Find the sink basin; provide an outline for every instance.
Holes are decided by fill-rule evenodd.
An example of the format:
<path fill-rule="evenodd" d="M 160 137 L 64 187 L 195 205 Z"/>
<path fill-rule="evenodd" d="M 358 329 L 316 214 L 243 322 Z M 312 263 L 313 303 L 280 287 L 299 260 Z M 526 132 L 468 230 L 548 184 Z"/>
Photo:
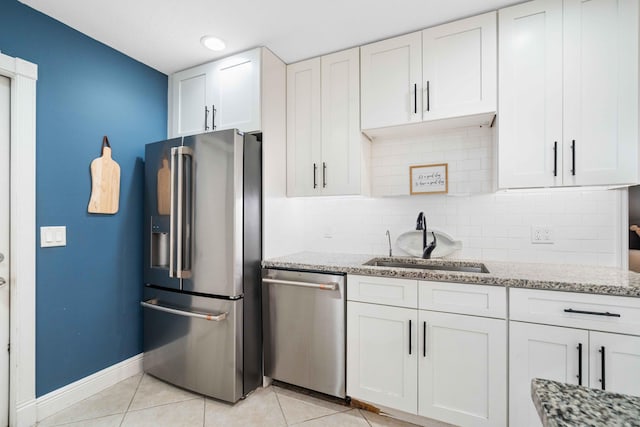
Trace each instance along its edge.
<path fill-rule="evenodd" d="M 481 273 L 489 273 L 489 271 L 484 264 L 480 263 L 446 262 L 440 262 L 434 263 L 417 259 L 399 259 L 395 260 L 387 258 L 374 258 L 362 264 L 369 266 L 418 269 L 427 270 L 450 271 L 458 272 Z"/>

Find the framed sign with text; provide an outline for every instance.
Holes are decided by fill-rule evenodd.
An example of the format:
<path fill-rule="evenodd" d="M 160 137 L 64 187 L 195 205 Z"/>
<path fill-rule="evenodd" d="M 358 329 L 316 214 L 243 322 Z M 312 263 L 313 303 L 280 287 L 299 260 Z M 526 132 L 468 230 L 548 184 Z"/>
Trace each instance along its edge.
<path fill-rule="evenodd" d="M 443 164 L 419 165 L 410 166 L 410 195 L 423 194 L 440 194 L 448 192 L 448 164 Z"/>

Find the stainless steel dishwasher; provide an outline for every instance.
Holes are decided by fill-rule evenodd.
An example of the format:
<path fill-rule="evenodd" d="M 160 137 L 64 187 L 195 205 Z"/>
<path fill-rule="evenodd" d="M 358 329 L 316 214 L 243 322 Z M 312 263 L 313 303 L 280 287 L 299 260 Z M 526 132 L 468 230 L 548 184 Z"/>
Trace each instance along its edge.
<path fill-rule="evenodd" d="M 346 369 L 345 334 L 346 291 L 344 275 L 272 269 L 262 269 L 263 305 L 264 355 L 264 365 L 265 375 L 279 381 L 299 386 L 337 397 L 345 398 Z"/>

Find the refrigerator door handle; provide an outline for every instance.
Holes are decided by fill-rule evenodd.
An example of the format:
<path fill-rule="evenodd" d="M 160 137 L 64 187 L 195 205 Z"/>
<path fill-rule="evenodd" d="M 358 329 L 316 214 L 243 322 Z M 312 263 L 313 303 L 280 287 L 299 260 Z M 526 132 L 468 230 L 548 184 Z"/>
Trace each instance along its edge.
<path fill-rule="evenodd" d="M 185 174 L 191 172 L 191 167 L 185 172 L 185 156 L 193 156 L 193 150 L 185 146 L 180 146 L 171 148 L 171 200 L 170 223 L 170 257 L 169 276 L 176 278 L 190 278 L 190 262 L 185 262 L 185 250 L 189 258 L 191 253 L 190 249 L 191 233 L 190 229 L 185 230 L 185 220 L 188 222 L 189 229 L 191 224 L 191 214 L 192 210 L 190 205 L 192 202 L 190 195 L 191 189 L 191 178 L 188 179 L 189 187 L 185 196 Z M 185 239 L 187 243 L 185 246 Z"/>
<path fill-rule="evenodd" d="M 227 312 L 224 312 L 216 314 L 204 313 L 198 313 L 181 310 L 164 306 L 158 304 L 158 300 L 154 298 L 146 301 L 141 301 L 140 304 L 143 307 L 178 315 L 183 316 L 201 319 L 209 321 L 221 321 L 225 320 L 228 314 Z"/>

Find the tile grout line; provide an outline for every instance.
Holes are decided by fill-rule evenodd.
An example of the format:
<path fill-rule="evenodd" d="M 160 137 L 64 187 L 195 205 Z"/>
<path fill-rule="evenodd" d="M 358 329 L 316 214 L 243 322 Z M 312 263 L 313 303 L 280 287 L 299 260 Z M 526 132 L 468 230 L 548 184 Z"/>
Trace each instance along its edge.
<path fill-rule="evenodd" d="M 276 397 L 277 402 L 281 412 L 283 418 L 285 422 L 286 426 L 288 426 L 290 425 L 285 414 L 280 401 L 278 394 L 273 386 L 274 385 L 271 385 L 269 386 Z"/>
<path fill-rule="evenodd" d="M 127 407 L 125 411 L 124 412 L 122 419 L 119 425 L 121 427 L 127 414 L 128 413 L 132 403 L 138 391 L 143 378 L 147 374 L 143 372 L 136 386 L 135 390 Z"/>
<path fill-rule="evenodd" d="M 363 410 L 359 409 L 358 410 L 359 413 L 369 426 L 369 427 L 373 427 L 373 426 L 367 417 L 363 415 L 362 411 Z"/>

